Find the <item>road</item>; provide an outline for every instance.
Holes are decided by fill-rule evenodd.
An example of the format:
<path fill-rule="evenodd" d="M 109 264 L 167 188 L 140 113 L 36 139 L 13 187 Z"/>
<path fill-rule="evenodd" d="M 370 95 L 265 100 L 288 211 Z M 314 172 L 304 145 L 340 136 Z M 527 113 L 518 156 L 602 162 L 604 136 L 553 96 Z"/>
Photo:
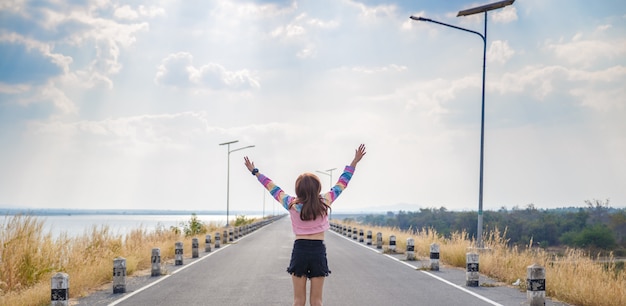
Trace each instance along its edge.
<path fill-rule="evenodd" d="M 291 230 L 289 218 L 285 217 L 211 253 L 204 253 L 201 246 L 201 258 L 192 260 L 186 257 L 184 266 L 168 266 L 169 274 L 161 277 L 140 277 L 127 282 L 127 294 L 113 294 L 109 291 L 96 293 L 78 301 L 77 305 L 121 305 L 125 306 L 156 305 L 292 305 L 292 289 L 291 276 L 285 271 L 289 261 L 294 236 Z M 460 269 L 442 266 L 440 271 L 434 272 L 418 270 L 419 262 L 407 262 L 395 257 L 382 254 L 375 249 L 330 231 L 325 234 L 329 265 L 332 272 L 325 282 L 324 293 L 324 305 L 358 305 L 525 305 L 526 293 L 507 286 L 465 287 L 465 272 Z M 492 282 L 481 275 L 481 283 Z M 546 300 L 546 305 L 563 305 Z"/>

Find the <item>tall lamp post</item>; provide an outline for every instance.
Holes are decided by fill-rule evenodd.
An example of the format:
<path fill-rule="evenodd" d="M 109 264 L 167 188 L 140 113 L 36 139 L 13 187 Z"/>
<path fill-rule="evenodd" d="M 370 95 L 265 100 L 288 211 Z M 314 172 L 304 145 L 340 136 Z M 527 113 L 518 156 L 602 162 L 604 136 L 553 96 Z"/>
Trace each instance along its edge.
<path fill-rule="evenodd" d="M 466 16 L 480 13 L 484 13 L 484 35 L 478 32 L 464 28 L 452 25 L 426 18 L 420 17 L 410 16 L 410 19 L 434 23 L 475 34 L 481 37 L 483 41 L 483 53 L 482 76 L 482 95 L 481 118 L 481 130 L 480 149 L 479 192 L 477 230 L 477 247 L 482 249 L 483 245 L 482 237 L 483 227 L 483 169 L 484 147 L 484 129 L 485 107 L 485 70 L 487 41 L 487 12 L 493 10 L 505 7 L 513 4 L 515 0 L 505 0 L 484 5 L 464 10 L 458 12 L 457 17 L 462 16 Z"/>
<path fill-rule="evenodd" d="M 336 170 L 338 168 L 333 168 L 324 171 L 316 170 L 316 172 L 329 176 L 330 180 L 329 181 L 329 189 L 332 188 L 333 184 L 332 175 L 332 171 Z M 329 218 L 333 219 L 330 217 L 329 217 Z M 331 213 L 332 215 L 332 212 Z"/>
<path fill-rule="evenodd" d="M 228 228 L 229 224 L 229 176 L 230 170 L 229 172 L 230 166 L 230 154 L 233 152 L 245 149 L 254 147 L 254 145 L 252 145 L 235 149 L 231 150 L 230 149 L 230 144 L 236 143 L 239 141 L 237 140 L 233 141 L 232 141 L 219 144 L 220 145 L 226 145 L 227 147 L 228 154 L 227 169 L 227 211 L 226 209 L 227 215 L 226 225 Z"/>

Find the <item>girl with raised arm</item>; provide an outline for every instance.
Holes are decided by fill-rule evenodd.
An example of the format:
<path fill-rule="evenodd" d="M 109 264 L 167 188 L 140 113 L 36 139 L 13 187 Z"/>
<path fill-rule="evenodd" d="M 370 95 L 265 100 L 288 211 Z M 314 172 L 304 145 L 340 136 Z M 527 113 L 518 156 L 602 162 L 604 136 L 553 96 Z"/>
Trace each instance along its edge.
<path fill-rule="evenodd" d="M 311 280 L 310 291 L 310 306 L 321 306 L 324 280 L 331 272 L 328 267 L 324 239 L 324 232 L 329 229 L 329 223 L 328 216 L 331 205 L 347 186 L 353 174 L 358 163 L 366 153 L 365 145 L 361 144 L 355 151 L 354 159 L 344 170 L 337 182 L 328 192 L 321 194 L 321 183 L 318 177 L 311 173 L 303 173 L 296 179 L 295 186 L 296 197 L 287 194 L 271 180 L 260 172 L 246 155 L 244 159 L 246 167 L 270 193 L 289 213 L 295 238 L 290 263 L 286 271 L 292 275 L 294 294 L 294 306 L 304 306 L 306 302 L 306 289 L 307 279 Z"/>

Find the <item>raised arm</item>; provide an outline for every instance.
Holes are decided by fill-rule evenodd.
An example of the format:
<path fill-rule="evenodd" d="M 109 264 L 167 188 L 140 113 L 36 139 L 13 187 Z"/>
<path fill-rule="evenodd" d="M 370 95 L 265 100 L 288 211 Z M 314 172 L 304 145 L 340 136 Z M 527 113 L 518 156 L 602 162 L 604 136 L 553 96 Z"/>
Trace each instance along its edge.
<path fill-rule="evenodd" d="M 366 149 L 364 144 L 361 144 L 355 151 L 355 156 L 350 165 L 345 167 L 343 172 L 340 176 L 336 184 L 332 187 L 330 191 L 322 195 L 326 202 L 326 204 L 330 206 L 343 191 L 347 186 L 352 177 L 356 166 L 360 161 L 366 153 Z"/>
<path fill-rule="evenodd" d="M 363 157 L 366 153 L 366 149 L 364 144 L 361 144 L 355 151 L 355 155 L 353 160 L 350 165 L 353 168 L 355 168 L 358 163 Z"/>
<path fill-rule="evenodd" d="M 294 197 L 287 194 L 279 187 L 273 183 L 273 181 L 264 175 L 260 173 L 258 169 L 255 167 L 254 162 L 250 161 L 247 155 L 244 159 L 246 168 L 252 173 L 252 175 L 256 176 L 258 180 L 269 192 L 271 196 L 275 198 L 278 202 L 282 204 L 285 209 L 289 210 L 289 205 L 294 198 Z"/>

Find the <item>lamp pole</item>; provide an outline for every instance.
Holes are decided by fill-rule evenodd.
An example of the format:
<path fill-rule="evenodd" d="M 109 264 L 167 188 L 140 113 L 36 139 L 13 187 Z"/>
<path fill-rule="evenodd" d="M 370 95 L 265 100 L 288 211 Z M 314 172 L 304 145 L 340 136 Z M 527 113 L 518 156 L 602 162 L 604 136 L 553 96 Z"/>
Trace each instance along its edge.
<path fill-rule="evenodd" d="M 254 147 L 254 145 L 252 145 L 235 149 L 231 150 L 230 149 L 230 144 L 237 143 L 238 141 L 239 140 L 235 140 L 233 141 L 227 142 L 219 144 L 220 145 L 226 145 L 227 147 L 228 154 L 227 159 L 227 208 L 226 210 L 227 214 L 226 227 L 230 226 L 229 225 L 229 188 L 230 158 L 230 154 L 233 152 L 245 149 Z"/>
<path fill-rule="evenodd" d="M 484 13 L 484 35 L 479 32 L 441 22 L 426 18 L 420 17 L 410 16 L 410 19 L 434 23 L 475 34 L 481 37 L 483 41 L 483 52 L 482 75 L 482 87 L 481 120 L 480 145 L 479 195 L 478 204 L 477 237 L 477 247 L 482 249 L 483 245 L 482 237 L 483 235 L 483 171 L 484 149 L 484 132 L 485 110 L 485 69 L 486 59 L 487 37 L 487 12 L 491 10 L 502 8 L 513 4 L 515 0 L 505 0 L 484 5 L 464 10 L 458 12 L 457 17 L 462 16 L 466 16 L 480 13 Z"/>
<path fill-rule="evenodd" d="M 330 190 L 333 186 L 332 183 L 333 185 L 332 175 L 332 171 L 336 170 L 338 168 L 333 168 L 324 171 L 316 170 L 316 172 L 329 176 L 329 188 Z M 329 219 L 333 219 L 330 217 L 329 215 Z M 332 210 L 331 213 L 332 215 Z"/>

